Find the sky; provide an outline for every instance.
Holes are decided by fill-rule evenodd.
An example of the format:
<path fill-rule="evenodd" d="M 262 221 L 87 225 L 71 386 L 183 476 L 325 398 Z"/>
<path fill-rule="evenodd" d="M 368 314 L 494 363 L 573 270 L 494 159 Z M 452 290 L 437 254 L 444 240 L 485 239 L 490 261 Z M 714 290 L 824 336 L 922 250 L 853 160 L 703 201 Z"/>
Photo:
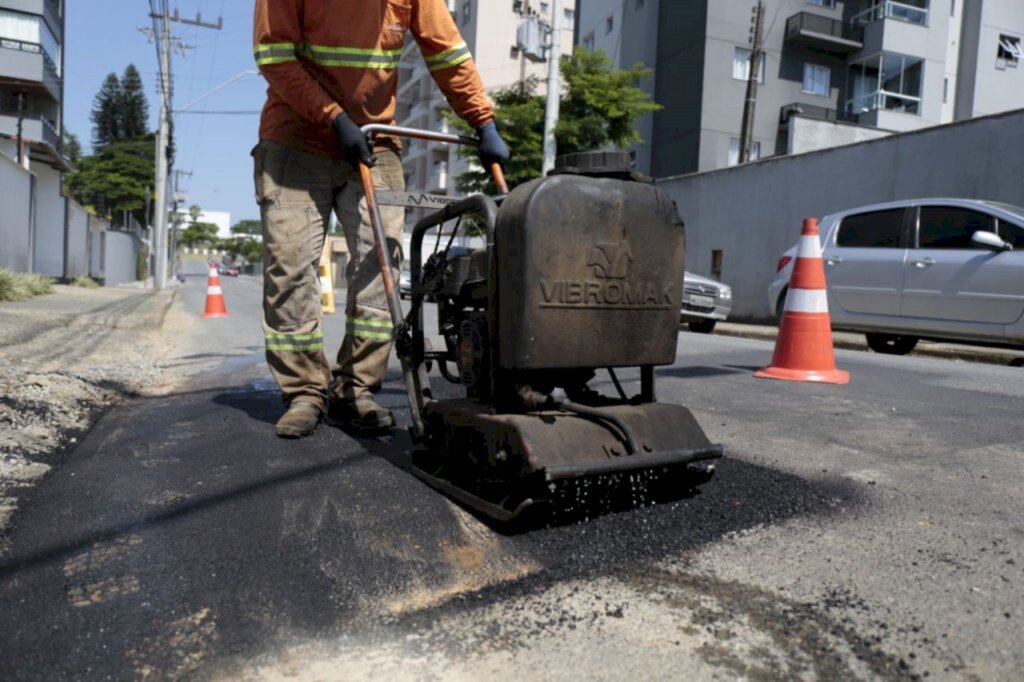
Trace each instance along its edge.
<path fill-rule="evenodd" d="M 193 172 L 192 177 L 181 177 L 179 187 L 188 194 L 188 205 L 197 204 L 205 210 L 230 212 L 232 222 L 260 217 L 253 190 L 251 149 L 257 142 L 259 111 L 265 98 L 266 83 L 259 75 L 247 74 L 191 108 L 192 112 L 175 115 L 176 169 Z M 88 154 L 92 132 L 90 114 L 94 97 L 109 72 L 121 75 L 128 64 L 133 62 L 141 73 L 150 108 L 151 130 L 157 130 L 159 106 L 157 53 L 155 46 L 139 29 L 152 27 L 148 0 L 70 0 L 66 3 L 64 128 L 78 136 Z M 256 70 L 251 48 L 253 0 L 170 0 L 171 13 L 177 7 L 182 18 L 194 19 L 198 11 L 205 23 L 216 23 L 219 15 L 225 20 L 222 31 L 172 23 L 172 35 L 190 47 L 184 56 L 177 52 L 172 55 L 174 82 L 174 109 L 180 109 L 242 72 Z M 215 111 L 247 112 L 242 115 L 203 113 Z"/>

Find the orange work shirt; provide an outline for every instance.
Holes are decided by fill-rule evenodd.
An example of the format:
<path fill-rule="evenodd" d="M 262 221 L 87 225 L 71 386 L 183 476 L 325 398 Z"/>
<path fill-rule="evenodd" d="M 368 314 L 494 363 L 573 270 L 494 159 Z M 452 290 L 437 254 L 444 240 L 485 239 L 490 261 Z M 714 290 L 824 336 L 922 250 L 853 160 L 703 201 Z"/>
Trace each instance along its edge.
<path fill-rule="evenodd" d="M 399 63 L 407 31 L 411 31 L 433 76 L 455 113 L 475 128 L 494 120 L 493 110 L 473 60 L 443 0 L 256 0 L 254 20 L 254 49 L 257 65 L 268 83 L 267 99 L 261 115 L 260 138 L 340 159 L 340 150 L 332 126 L 333 119 L 345 111 L 357 125 L 394 123 Z"/>

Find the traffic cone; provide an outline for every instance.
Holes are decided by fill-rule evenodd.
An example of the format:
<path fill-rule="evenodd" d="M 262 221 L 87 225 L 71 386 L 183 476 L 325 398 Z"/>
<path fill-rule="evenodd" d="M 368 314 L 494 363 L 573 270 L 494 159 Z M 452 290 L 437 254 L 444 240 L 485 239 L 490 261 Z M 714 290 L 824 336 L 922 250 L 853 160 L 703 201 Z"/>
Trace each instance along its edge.
<path fill-rule="evenodd" d="M 755 373 L 755 377 L 785 380 L 847 384 L 850 379 L 849 373 L 836 368 L 827 302 L 826 283 L 817 218 L 804 219 L 802 233 L 771 365 Z"/>
<path fill-rule="evenodd" d="M 319 273 L 322 295 L 322 309 L 324 314 L 332 314 L 336 313 L 334 290 L 331 274 L 331 265 L 329 256 L 330 250 L 330 239 L 326 239 L 319 267 Z"/>
<path fill-rule="evenodd" d="M 216 265 L 211 264 L 210 268 L 204 317 L 208 318 L 215 317 L 227 317 L 228 315 Z"/>

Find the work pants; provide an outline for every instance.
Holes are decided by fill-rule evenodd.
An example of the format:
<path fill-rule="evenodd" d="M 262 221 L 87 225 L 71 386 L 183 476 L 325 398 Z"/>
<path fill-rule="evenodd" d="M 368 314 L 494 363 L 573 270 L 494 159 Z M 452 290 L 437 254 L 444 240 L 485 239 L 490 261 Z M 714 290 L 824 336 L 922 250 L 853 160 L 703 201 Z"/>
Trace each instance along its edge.
<path fill-rule="evenodd" d="M 263 322 L 267 362 L 287 404 L 296 399 L 308 400 L 323 408 L 329 390 L 336 398 L 353 399 L 380 389 L 387 368 L 393 329 L 359 171 L 345 162 L 264 140 L 253 150 L 255 189 L 261 212 L 264 246 L 264 291 Z M 341 222 L 349 253 L 347 270 L 346 333 L 332 372 L 324 354 L 323 319 L 319 265 L 332 210 Z M 386 149 L 377 151 L 378 162 L 373 171 L 375 187 L 381 190 L 404 190 L 404 176 L 398 150 Z M 392 281 L 398 283 L 404 208 L 380 207 L 383 226 L 393 264 Z"/>

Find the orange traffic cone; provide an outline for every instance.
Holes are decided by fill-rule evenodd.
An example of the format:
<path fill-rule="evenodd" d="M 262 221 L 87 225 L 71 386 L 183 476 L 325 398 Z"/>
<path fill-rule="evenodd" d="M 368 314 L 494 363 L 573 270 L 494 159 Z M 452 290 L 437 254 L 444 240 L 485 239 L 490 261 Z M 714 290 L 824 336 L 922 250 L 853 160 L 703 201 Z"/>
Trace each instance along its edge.
<path fill-rule="evenodd" d="M 212 264 L 210 266 L 205 312 L 203 316 L 207 318 L 214 317 L 227 317 L 228 315 L 216 265 Z"/>
<path fill-rule="evenodd" d="M 850 373 L 836 369 L 827 302 L 826 282 L 817 219 L 804 219 L 801 238 L 771 365 L 755 373 L 755 377 L 787 380 L 847 384 L 850 379 Z"/>

